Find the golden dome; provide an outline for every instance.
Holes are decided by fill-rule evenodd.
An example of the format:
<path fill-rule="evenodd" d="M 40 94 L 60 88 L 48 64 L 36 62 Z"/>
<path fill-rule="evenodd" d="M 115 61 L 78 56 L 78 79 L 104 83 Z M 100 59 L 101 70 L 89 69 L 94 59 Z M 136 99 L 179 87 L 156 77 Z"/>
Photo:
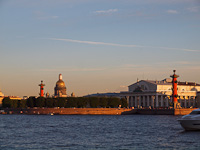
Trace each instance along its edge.
<path fill-rule="evenodd" d="M 56 83 L 56 87 L 65 87 L 65 84 L 63 80 L 58 80 Z"/>
<path fill-rule="evenodd" d="M 55 90 L 55 94 L 53 95 L 60 97 L 66 97 L 67 96 L 66 91 L 66 87 L 64 81 L 62 79 L 62 74 L 59 74 L 59 79 L 56 83 L 56 85 L 54 89 Z"/>

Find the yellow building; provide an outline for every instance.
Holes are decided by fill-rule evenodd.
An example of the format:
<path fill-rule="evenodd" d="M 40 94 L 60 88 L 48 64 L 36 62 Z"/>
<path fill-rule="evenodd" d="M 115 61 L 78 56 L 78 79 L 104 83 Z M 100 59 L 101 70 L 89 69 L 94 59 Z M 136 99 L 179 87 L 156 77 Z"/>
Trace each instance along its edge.
<path fill-rule="evenodd" d="M 0 90 L 0 108 L 2 105 L 2 101 L 4 97 L 4 95 Z"/>

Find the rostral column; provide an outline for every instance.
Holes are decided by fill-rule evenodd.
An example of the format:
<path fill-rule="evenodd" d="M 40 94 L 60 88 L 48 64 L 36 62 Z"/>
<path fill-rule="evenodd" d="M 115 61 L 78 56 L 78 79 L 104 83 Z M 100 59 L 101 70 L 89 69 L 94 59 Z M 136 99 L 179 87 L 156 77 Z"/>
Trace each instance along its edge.
<path fill-rule="evenodd" d="M 172 93 L 173 101 L 174 109 L 177 108 L 177 96 L 178 98 L 177 89 L 177 83 L 178 85 L 177 78 L 180 76 L 175 74 L 176 70 L 173 70 L 174 74 L 170 76 L 172 79 Z"/>
<path fill-rule="evenodd" d="M 44 97 L 44 89 L 45 83 L 44 85 L 42 80 L 41 79 L 41 84 L 39 84 L 40 88 L 40 97 Z"/>

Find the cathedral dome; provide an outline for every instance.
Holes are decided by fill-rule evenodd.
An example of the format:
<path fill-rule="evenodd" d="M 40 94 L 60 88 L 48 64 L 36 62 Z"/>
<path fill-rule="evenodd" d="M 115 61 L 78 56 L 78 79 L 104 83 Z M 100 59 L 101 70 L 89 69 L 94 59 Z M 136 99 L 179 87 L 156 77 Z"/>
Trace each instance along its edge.
<path fill-rule="evenodd" d="M 65 87 L 65 84 L 63 80 L 58 80 L 56 83 L 56 87 Z"/>
<path fill-rule="evenodd" d="M 55 94 L 54 95 L 58 97 L 66 97 L 67 96 L 66 91 L 66 87 L 64 81 L 62 79 L 62 74 L 59 74 L 59 79 L 56 83 L 56 85 L 54 89 L 55 90 Z"/>

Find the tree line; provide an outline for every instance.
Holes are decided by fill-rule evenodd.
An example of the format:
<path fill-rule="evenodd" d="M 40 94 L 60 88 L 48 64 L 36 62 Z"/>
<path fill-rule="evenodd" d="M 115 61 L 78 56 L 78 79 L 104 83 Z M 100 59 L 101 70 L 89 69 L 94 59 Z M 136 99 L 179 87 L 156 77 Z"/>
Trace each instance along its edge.
<path fill-rule="evenodd" d="M 28 99 L 22 100 L 13 100 L 8 97 L 5 97 L 2 102 L 2 107 L 5 108 L 24 108 L 31 107 L 29 108 L 38 107 L 42 108 L 40 107 L 52 108 L 56 107 L 73 108 L 73 107 L 78 108 L 101 108 L 99 107 L 108 108 L 116 108 L 120 106 L 123 108 L 128 106 L 126 99 L 122 98 L 121 99 L 114 97 L 69 97 L 65 98 L 61 97 L 55 98 L 51 98 L 37 97 L 39 98 L 33 97 L 29 97 Z"/>

